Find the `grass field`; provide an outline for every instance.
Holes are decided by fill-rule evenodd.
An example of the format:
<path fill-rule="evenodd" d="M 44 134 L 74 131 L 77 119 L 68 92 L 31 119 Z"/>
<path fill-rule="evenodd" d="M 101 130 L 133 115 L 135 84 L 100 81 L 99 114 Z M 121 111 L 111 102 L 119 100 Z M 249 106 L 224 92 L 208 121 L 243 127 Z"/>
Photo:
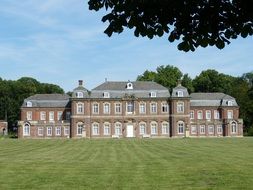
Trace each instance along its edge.
<path fill-rule="evenodd" d="M 253 138 L 225 138 L 203 139 L 165 139 L 161 140 L 151 139 L 135 139 L 87 140 L 17 140 L 0 138 L 0 190 L 11 189 L 98 189 L 190 189 L 253 189 Z"/>

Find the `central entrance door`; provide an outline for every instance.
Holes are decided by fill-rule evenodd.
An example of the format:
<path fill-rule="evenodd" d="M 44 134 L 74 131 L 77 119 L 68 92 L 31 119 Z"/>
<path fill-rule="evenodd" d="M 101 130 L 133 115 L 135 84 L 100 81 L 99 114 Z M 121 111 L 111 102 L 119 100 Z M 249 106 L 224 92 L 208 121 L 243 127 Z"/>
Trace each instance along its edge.
<path fill-rule="evenodd" d="M 133 125 L 129 125 L 128 123 L 127 128 L 127 133 L 126 137 L 134 137 L 134 132 Z"/>

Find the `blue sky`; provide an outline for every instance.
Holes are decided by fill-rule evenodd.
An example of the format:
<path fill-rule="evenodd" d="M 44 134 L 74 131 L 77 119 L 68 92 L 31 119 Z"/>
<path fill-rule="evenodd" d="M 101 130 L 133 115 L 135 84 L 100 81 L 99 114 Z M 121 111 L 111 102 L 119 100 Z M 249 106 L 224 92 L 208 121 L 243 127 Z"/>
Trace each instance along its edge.
<path fill-rule="evenodd" d="M 85 88 L 92 89 L 104 81 L 106 77 L 109 81 L 121 80 L 135 80 L 138 75 L 143 73 L 146 69 L 151 70 L 155 70 L 157 66 L 170 64 L 176 66 L 184 73 L 189 73 L 190 77 L 195 77 L 203 70 L 212 69 L 235 76 L 239 76 L 244 73 L 253 71 L 253 42 L 252 37 L 235 40 L 223 50 L 219 50 L 213 47 L 205 48 L 199 48 L 194 52 L 187 53 L 178 51 L 176 47 L 178 42 L 171 44 L 167 41 L 167 37 L 157 38 L 151 40 L 144 38 L 135 38 L 132 31 L 128 30 L 119 35 L 115 34 L 110 38 L 106 36 L 103 32 L 107 25 L 101 22 L 102 12 L 88 11 L 87 0 L 45 0 L 41 1 L 29 0 L 1 0 L 0 11 L 0 77 L 4 79 L 15 80 L 21 77 L 26 76 L 32 77 L 41 82 L 52 83 L 56 84 L 62 87 L 65 91 L 69 91 L 75 88 L 79 79 L 84 80 Z"/>

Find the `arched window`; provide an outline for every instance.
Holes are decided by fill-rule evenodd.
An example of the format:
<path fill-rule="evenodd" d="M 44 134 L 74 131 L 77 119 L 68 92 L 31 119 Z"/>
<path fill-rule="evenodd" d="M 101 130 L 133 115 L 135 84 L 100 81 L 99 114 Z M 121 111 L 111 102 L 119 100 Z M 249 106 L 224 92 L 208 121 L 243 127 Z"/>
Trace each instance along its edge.
<path fill-rule="evenodd" d="M 24 127 L 23 125 L 23 136 L 30 136 L 30 125 L 28 123 L 25 123 Z"/>
<path fill-rule="evenodd" d="M 32 102 L 28 101 L 26 104 L 27 107 L 32 107 Z"/>
<path fill-rule="evenodd" d="M 104 103 L 103 107 L 104 105 L 104 108 L 103 110 L 104 114 L 110 114 L 110 103 Z"/>
<path fill-rule="evenodd" d="M 97 123 L 93 123 L 92 126 L 92 134 L 95 135 L 99 135 L 99 124 Z"/>
<path fill-rule="evenodd" d="M 83 92 L 77 92 L 76 95 L 77 98 L 83 98 L 84 97 Z"/>
<path fill-rule="evenodd" d="M 151 133 L 152 135 L 156 135 L 158 132 L 157 123 L 155 122 L 151 122 L 150 127 L 151 125 Z"/>
<path fill-rule="evenodd" d="M 150 113 L 157 113 L 157 103 L 155 102 L 151 102 L 150 105 Z"/>
<path fill-rule="evenodd" d="M 116 123 L 115 124 L 115 135 L 122 135 L 122 124 L 118 122 Z"/>
<path fill-rule="evenodd" d="M 142 135 L 146 134 L 146 124 L 144 123 L 140 123 L 139 126 L 140 132 L 139 130 L 140 135 Z"/>
<path fill-rule="evenodd" d="M 184 134 L 184 122 L 183 121 L 179 121 L 177 124 L 178 130 L 178 134 Z"/>
<path fill-rule="evenodd" d="M 84 113 L 84 104 L 80 102 L 78 103 L 77 104 L 77 114 L 81 114 Z"/>
<path fill-rule="evenodd" d="M 162 125 L 162 134 L 169 134 L 169 123 L 167 122 L 163 122 Z"/>
<path fill-rule="evenodd" d="M 78 122 L 80 123 L 77 123 L 77 135 L 82 135 L 83 133 L 83 128 L 84 126 L 82 122 Z"/>
<path fill-rule="evenodd" d="M 183 113 L 184 111 L 184 102 L 177 102 L 177 113 Z"/>
<path fill-rule="evenodd" d="M 94 114 L 98 114 L 99 112 L 99 104 L 97 103 L 93 103 L 92 108 L 92 113 Z"/>
<path fill-rule="evenodd" d="M 111 132 L 110 127 L 110 123 L 106 122 L 105 124 L 104 122 L 104 135 L 110 135 L 110 130 Z"/>
<path fill-rule="evenodd" d="M 133 89 L 133 84 L 130 82 L 128 82 L 126 88 L 129 89 Z"/>
<path fill-rule="evenodd" d="M 237 133 L 237 123 L 236 122 L 232 122 L 231 125 L 231 132 L 233 133 Z"/>

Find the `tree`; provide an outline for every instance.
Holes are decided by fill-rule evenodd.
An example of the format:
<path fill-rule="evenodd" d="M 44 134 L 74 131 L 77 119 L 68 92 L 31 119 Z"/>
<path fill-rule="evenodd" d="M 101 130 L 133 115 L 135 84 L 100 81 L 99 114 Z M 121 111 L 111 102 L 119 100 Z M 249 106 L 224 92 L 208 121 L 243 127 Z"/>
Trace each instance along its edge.
<path fill-rule="evenodd" d="M 140 36 L 147 37 L 151 39 L 155 36 L 160 36 L 167 35 L 170 42 L 177 40 L 181 41 L 178 45 L 178 50 L 189 51 L 189 50 L 193 51 L 199 46 L 204 47 L 216 45 L 215 46 L 220 49 L 224 49 L 225 45 L 230 43 L 229 39 L 235 39 L 239 36 L 245 37 L 253 35 L 253 8 L 251 0 L 167 0 L 89 0 L 88 2 L 90 11 L 91 10 L 99 11 L 97 10 L 105 9 L 110 12 L 101 18 L 103 22 L 109 22 L 109 25 L 104 32 L 110 37 L 113 33 L 119 33 L 123 32 L 124 28 L 134 29 L 134 34 L 136 37 Z"/>
<path fill-rule="evenodd" d="M 189 93 L 190 93 L 194 92 L 194 88 L 193 85 L 192 80 L 189 76 L 188 74 L 184 74 L 182 80 L 182 86 L 186 87 L 187 88 Z"/>
<path fill-rule="evenodd" d="M 152 71 L 150 71 L 146 70 L 142 75 L 138 75 L 137 80 L 140 81 L 154 81 L 155 80 L 156 72 Z"/>

